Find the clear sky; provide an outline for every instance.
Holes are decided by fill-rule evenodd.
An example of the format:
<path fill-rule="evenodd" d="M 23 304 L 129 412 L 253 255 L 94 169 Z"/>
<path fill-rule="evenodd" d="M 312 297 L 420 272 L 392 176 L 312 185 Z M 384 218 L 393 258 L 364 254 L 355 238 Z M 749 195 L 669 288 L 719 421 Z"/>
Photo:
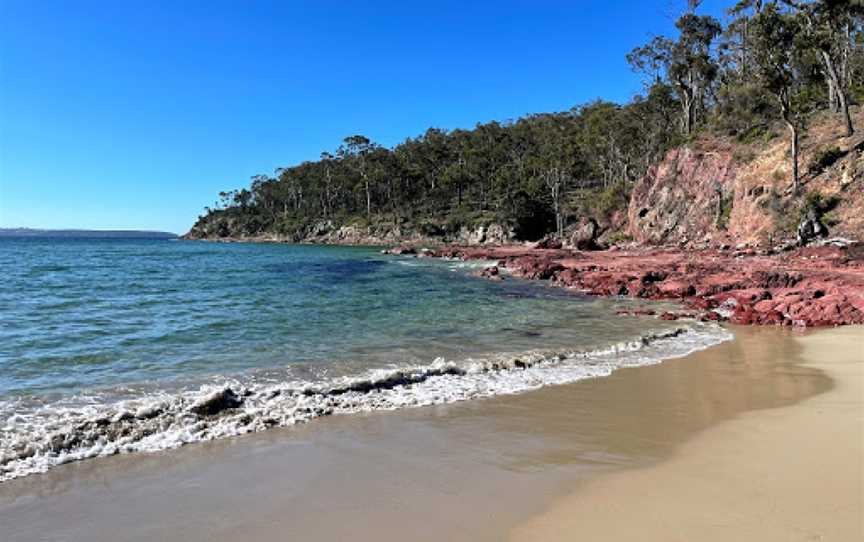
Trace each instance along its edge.
<path fill-rule="evenodd" d="M 682 2 L 577 0 L 563 1 L 271 1 L 97 1 L 0 0 L 0 227 L 157 229 L 183 233 L 220 191 L 245 186 L 250 176 L 318 157 L 322 150 L 333 150 L 345 136 L 361 133 L 389 147 L 432 126 L 448 129 L 473 126 L 476 122 L 513 119 L 528 113 L 563 110 L 598 97 L 623 102 L 640 89 L 640 81 L 628 68 L 623 55 L 655 34 L 669 32 Z M 702 12 L 720 14 L 722 1 L 706 2 Z"/>

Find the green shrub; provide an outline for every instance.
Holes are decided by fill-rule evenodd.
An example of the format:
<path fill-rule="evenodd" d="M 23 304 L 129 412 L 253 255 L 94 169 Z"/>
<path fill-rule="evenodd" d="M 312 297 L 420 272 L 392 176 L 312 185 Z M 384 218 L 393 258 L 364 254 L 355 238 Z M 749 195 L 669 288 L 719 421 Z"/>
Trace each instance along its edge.
<path fill-rule="evenodd" d="M 821 219 L 824 225 L 831 227 L 838 225 L 840 223 L 840 219 L 837 217 L 836 213 L 832 211 L 833 212 L 828 212 L 823 215 Z"/>
<path fill-rule="evenodd" d="M 832 165 L 845 154 L 842 150 L 835 146 L 821 149 L 814 154 L 808 166 L 808 173 L 816 176 Z"/>
<path fill-rule="evenodd" d="M 802 218 L 807 215 L 812 213 L 817 219 L 821 220 L 826 214 L 835 209 L 840 202 L 840 198 L 836 196 L 823 196 L 819 191 L 813 191 L 806 195 L 801 212 Z"/>
<path fill-rule="evenodd" d="M 738 147 L 733 152 L 733 158 L 736 162 L 745 164 L 750 162 L 758 155 L 752 148 L 748 147 Z"/>
<path fill-rule="evenodd" d="M 496 217 L 494 213 L 486 211 L 472 211 L 463 206 L 451 212 L 447 217 L 444 224 L 444 229 L 449 233 L 453 234 L 458 233 L 462 227 L 472 230 L 476 229 L 482 226 L 484 227 L 488 226 L 496 221 Z"/>
<path fill-rule="evenodd" d="M 364 215 L 354 215 L 349 218 L 346 224 L 347 226 L 351 226 L 362 229 L 367 228 L 371 225 L 370 220 Z"/>
<path fill-rule="evenodd" d="M 621 231 L 616 231 L 608 235 L 608 245 L 615 245 L 632 241 L 632 237 L 625 232 Z"/>
<path fill-rule="evenodd" d="M 442 227 L 435 223 L 426 221 L 420 224 L 418 229 L 423 236 L 428 237 L 440 237 L 444 235 L 445 231 Z"/>
<path fill-rule="evenodd" d="M 619 210 L 624 209 L 629 205 L 629 190 L 626 184 L 622 182 L 618 182 L 600 191 L 589 205 L 592 214 L 599 217 L 608 218 L 615 212 Z"/>
<path fill-rule="evenodd" d="M 769 124 L 757 124 L 742 131 L 736 135 L 736 140 L 740 143 L 747 145 L 752 145 L 769 142 L 777 136 Z"/>
<path fill-rule="evenodd" d="M 720 207 L 720 211 L 717 218 L 717 227 L 722 230 L 727 230 L 734 202 L 732 193 L 721 197 Z"/>

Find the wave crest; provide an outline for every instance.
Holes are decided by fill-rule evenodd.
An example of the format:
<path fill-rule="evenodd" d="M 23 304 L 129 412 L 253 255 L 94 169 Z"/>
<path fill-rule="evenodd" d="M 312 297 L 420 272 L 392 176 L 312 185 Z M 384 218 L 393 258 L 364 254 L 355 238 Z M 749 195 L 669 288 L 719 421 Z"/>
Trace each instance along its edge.
<path fill-rule="evenodd" d="M 667 332 L 645 335 L 592 351 L 537 351 L 459 363 L 437 359 L 432 364 L 371 371 L 358 377 L 343 377 L 324 384 L 290 381 L 273 384 L 246 384 L 233 380 L 173 394 L 159 393 L 114 403 L 71 407 L 47 405 L 31 413 L 17 413 L 14 402 L 0 405 L 0 482 L 40 472 L 68 462 L 114 454 L 166 450 L 187 444 L 266 430 L 271 427 L 297 424 L 322 416 L 432 405 L 527 391 L 547 385 L 564 384 L 608 375 L 617 368 L 652 364 L 690 353 L 732 338 L 731 334 L 719 326 L 694 323 L 692 327 L 681 327 Z"/>

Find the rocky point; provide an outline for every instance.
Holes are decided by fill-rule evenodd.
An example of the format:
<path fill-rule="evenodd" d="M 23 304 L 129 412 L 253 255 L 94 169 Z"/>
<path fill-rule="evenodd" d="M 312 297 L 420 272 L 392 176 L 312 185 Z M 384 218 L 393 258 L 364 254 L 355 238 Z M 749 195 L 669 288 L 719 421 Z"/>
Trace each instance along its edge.
<path fill-rule="evenodd" d="M 864 323 L 864 243 L 837 246 L 828 244 L 772 254 L 751 249 L 712 249 L 689 251 L 667 248 L 646 248 L 627 250 L 585 251 L 518 246 L 484 247 L 453 246 L 424 252 L 429 256 L 467 260 L 495 260 L 498 264 L 481 272 L 484 277 L 499 281 L 504 274 L 527 279 L 548 281 L 554 285 L 598 296 L 624 296 L 653 300 L 676 300 L 682 303 L 683 310 L 657 315 L 665 319 L 688 317 L 747 325 L 832 326 Z"/>

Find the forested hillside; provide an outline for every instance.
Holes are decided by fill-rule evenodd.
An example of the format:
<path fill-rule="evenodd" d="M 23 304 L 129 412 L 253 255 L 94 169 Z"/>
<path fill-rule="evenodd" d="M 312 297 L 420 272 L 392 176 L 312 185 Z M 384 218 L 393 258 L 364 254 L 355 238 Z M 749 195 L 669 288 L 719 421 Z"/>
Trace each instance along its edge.
<path fill-rule="evenodd" d="M 608 240 L 624 239 L 633 233 L 627 212 L 633 188 L 674 148 L 708 140 L 725 141 L 738 149 L 782 142 L 787 156 L 771 172 L 790 187 L 786 198 L 805 207 L 819 204 L 819 194 L 809 194 L 804 180 L 815 172 L 800 157 L 801 142 L 817 118 L 831 126 L 826 141 L 851 137 L 857 128 L 850 110 L 864 99 L 864 2 L 860 0 L 774 1 L 744 0 L 729 7 L 723 22 L 699 12 L 699 1 L 691 1 L 676 23 L 676 35 L 655 37 L 626 56 L 630 66 L 644 78 L 644 91 L 625 104 L 597 101 L 563 112 L 532 115 L 511 122 L 478 124 L 473 130 L 429 130 L 390 149 L 379 146 L 361 134 L 348 137 L 335 149 L 321 153 L 320 160 L 278 169 L 274 174 L 253 176 L 250 187 L 220 194 L 220 202 L 201 216 L 187 236 L 191 238 L 268 238 L 288 241 L 371 242 L 411 238 L 484 241 L 535 240 L 551 233 L 563 238 L 578 221 L 596 220 Z M 723 194 L 718 192 L 717 224 L 729 218 Z M 831 154 L 831 147 L 811 151 L 811 162 L 818 153 Z M 829 167 L 832 156 L 821 156 Z"/>

